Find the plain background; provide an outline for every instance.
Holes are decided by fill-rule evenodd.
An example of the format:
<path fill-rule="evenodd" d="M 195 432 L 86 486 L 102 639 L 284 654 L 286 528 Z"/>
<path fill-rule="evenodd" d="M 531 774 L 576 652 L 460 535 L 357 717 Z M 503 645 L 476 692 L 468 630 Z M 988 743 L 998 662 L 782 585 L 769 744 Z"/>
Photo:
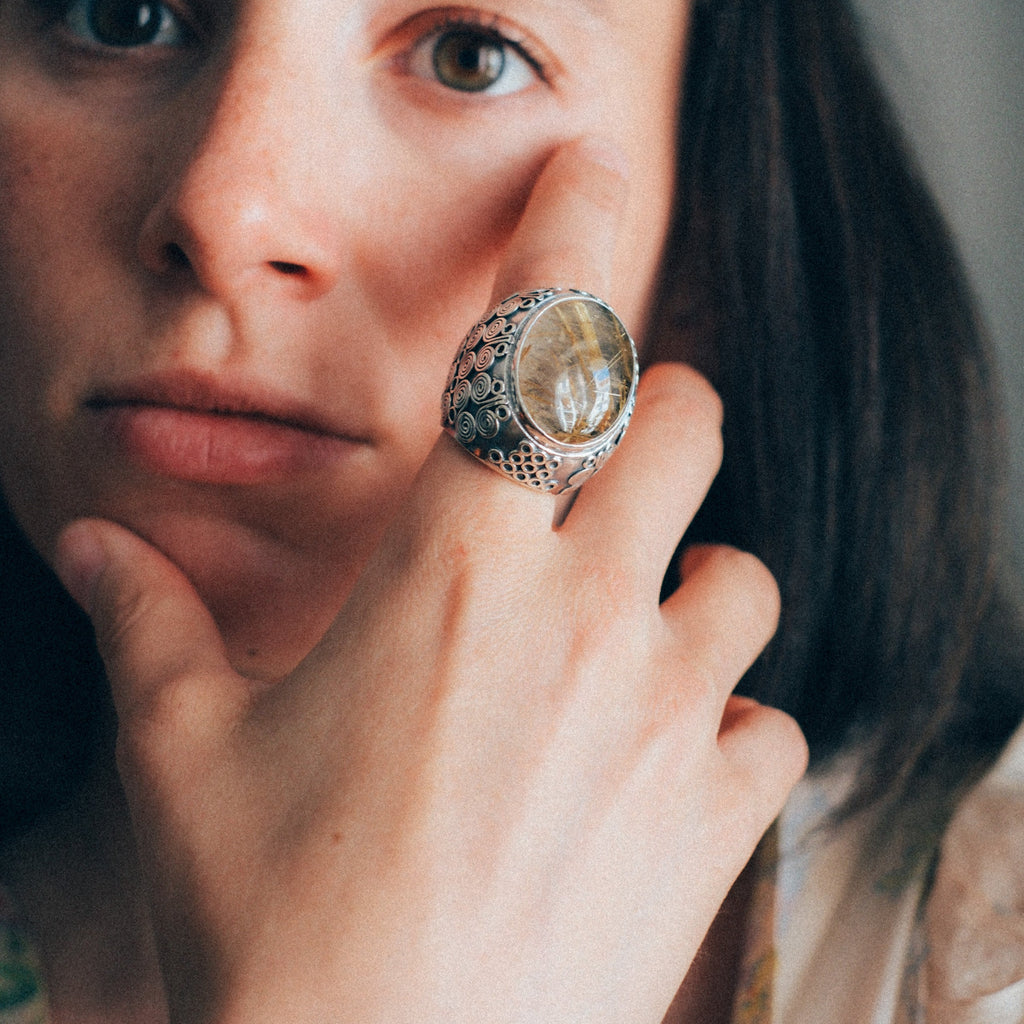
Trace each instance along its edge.
<path fill-rule="evenodd" d="M 1024 0 L 855 0 L 861 10 L 866 38 L 919 156 L 955 232 L 1001 360 L 1012 455 L 1010 529 L 1019 560 L 1024 564 Z"/>

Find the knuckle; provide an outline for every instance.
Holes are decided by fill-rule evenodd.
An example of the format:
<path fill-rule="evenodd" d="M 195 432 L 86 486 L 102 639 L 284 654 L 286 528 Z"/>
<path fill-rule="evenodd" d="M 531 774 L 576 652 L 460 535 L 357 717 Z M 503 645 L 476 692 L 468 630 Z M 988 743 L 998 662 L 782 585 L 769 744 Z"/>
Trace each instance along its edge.
<path fill-rule="evenodd" d="M 809 756 L 807 742 L 797 722 L 787 713 L 745 698 L 731 698 L 742 706 L 738 721 L 731 728 L 731 769 L 736 789 L 751 795 L 775 813 L 781 808 L 790 791 L 806 770 Z"/>
<path fill-rule="evenodd" d="M 640 380 L 638 395 L 638 409 L 642 402 L 651 418 L 658 422 L 662 445 L 671 446 L 683 446 L 692 452 L 701 451 L 705 454 L 701 461 L 715 468 L 721 464 L 723 453 L 722 427 L 724 414 L 721 398 L 707 380 L 695 371 L 681 364 L 658 364 L 646 370 Z"/>
<path fill-rule="evenodd" d="M 781 610 L 781 592 L 773 574 L 759 558 L 751 553 L 728 545 L 715 545 L 702 548 L 693 554 L 691 563 L 702 571 L 713 573 L 726 582 L 730 592 L 742 598 L 744 620 L 749 624 L 752 632 L 766 639 L 772 635 L 777 627 Z M 684 572 L 689 566 L 684 560 Z"/>
<path fill-rule="evenodd" d="M 720 686 L 713 669 L 702 661 L 696 661 L 680 673 L 669 673 L 650 688 L 646 708 L 649 735 L 677 734 L 682 749 L 692 747 L 696 736 L 714 737 L 719 720 L 721 699 Z"/>
<path fill-rule="evenodd" d="M 757 612 L 761 622 L 773 630 L 777 624 L 781 609 L 781 593 L 775 577 L 763 562 L 752 553 L 727 546 L 721 552 L 720 557 L 729 563 L 728 570 L 746 590 L 751 609 Z"/>
<path fill-rule="evenodd" d="M 711 431 L 720 432 L 724 416 L 724 408 L 721 398 L 708 380 L 691 367 L 681 363 L 659 363 L 648 368 L 643 375 L 640 385 L 648 402 L 663 402 L 677 410 L 675 415 L 680 415 L 704 425 Z"/>
<path fill-rule="evenodd" d="M 117 742 L 117 757 L 119 765 L 144 778 L 164 777 L 179 771 L 193 772 L 202 751 L 220 742 L 217 717 L 212 714 L 208 695 L 224 682 L 207 676 L 181 673 L 154 682 L 145 692 L 136 696 L 129 706 L 120 708 Z"/>

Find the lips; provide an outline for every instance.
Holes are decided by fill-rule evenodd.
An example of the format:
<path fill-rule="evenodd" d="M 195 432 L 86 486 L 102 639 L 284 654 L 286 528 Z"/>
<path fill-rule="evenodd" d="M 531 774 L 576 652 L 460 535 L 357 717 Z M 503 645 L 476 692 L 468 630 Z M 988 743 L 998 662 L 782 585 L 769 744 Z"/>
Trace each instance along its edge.
<path fill-rule="evenodd" d="M 250 485 L 273 482 L 322 471 L 352 457 L 368 443 L 368 439 L 324 420 L 316 411 L 262 387 L 229 388 L 201 378 L 177 376 L 148 379 L 96 392 L 86 401 L 86 408 L 97 418 L 106 442 L 136 467 L 153 474 L 192 482 L 226 485 Z"/>

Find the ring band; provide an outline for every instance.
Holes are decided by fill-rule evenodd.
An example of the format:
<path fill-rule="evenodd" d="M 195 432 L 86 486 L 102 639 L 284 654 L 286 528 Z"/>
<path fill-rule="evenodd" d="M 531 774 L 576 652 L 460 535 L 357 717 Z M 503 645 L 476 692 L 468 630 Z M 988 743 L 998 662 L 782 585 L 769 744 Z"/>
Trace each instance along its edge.
<path fill-rule="evenodd" d="M 576 488 L 601 468 L 624 434 L 634 407 L 639 368 L 635 345 L 618 317 L 607 304 L 588 293 L 573 289 L 547 288 L 516 294 L 500 303 L 471 329 L 453 361 L 450 382 L 442 398 L 442 425 L 472 455 L 523 486 L 555 494 Z"/>

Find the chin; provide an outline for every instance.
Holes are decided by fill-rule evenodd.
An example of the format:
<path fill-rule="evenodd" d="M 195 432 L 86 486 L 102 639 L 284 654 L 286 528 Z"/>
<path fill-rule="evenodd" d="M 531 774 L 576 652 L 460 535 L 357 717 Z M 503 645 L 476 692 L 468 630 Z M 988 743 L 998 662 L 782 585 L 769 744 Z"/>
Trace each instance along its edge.
<path fill-rule="evenodd" d="M 354 515 L 349 522 L 328 516 L 328 521 L 298 525 L 292 516 L 289 530 L 276 529 L 273 517 L 248 522 L 240 517 L 237 509 L 173 508 L 125 511 L 122 505 L 121 514 L 101 513 L 139 534 L 173 562 L 190 581 L 217 624 L 233 666 L 244 676 L 271 682 L 287 674 L 312 650 L 332 623 L 379 540 L 383 525 L 382 519 Z"/>
<path fill-rule="evenodd" d="M 338 614 L 349 589 L 338 580 L 334 586 L 305 587 L 300 590 L 282 586 L 279 581 L 261 584 L 248 577 L 241 580 L 220 581 L 207 579 L 197 586 L 197 591 L 210 611 L 223 638 L 229 659 L 237 672 L 252 679 L 268 682 L 276 681 L 293 671 L 318 643 Z"/>

